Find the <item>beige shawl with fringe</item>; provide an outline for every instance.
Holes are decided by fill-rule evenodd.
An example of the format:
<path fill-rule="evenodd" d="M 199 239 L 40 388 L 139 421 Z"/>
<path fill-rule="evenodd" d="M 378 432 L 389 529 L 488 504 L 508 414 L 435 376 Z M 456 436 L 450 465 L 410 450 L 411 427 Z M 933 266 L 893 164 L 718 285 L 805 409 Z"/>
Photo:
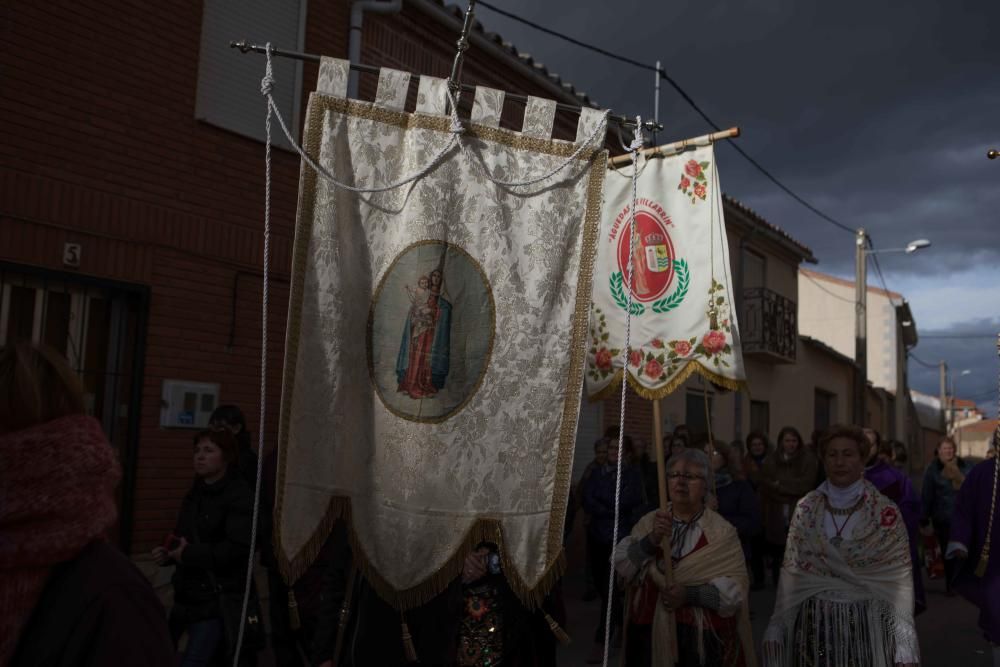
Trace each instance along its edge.
<path fill-rule="evenodd" d="M 863 486 L 865 497 L 857 513 L 858 519 L 852 530 L 852 536 L 837 549 L 829 540 L 824 527 L 826 509 L 823 492 L 813 490 L 799 502 L 793 515 L 771 623 L 764 641 L 764 663 L 770 667 L 794 665 L 794 655 L 801 647 L 794 646 L 793 628 L 804 603 L 814 598 L 849 604 L 862 603 L 869 611 L 867 623 L 879 623 L 878 617 L 891 616 L 895 635 L 890 643 L 871 627 L 869 647 L 874 655 L 894 662 L 901 652 L 918 662 L 919 654 L 913 620 L 913 594 L 908 539 L 901 513 L 896 505 L 865 480 Z M 848 636 L 836 628 L 835 618 L 820 619 L 831 628 L 823 634 Z"/>
<path fill-rule="evenodd" d="M 738 631 L 748 667 L 757 667 L 749 615 L 748 598 L 749 581 L 743 553 L 736 529 L 712 509 L 706 509 L 699 523 L 707 543 L 704 547 L 692 553 L 678 562 L 673 569 L 673 582 L 686 587 L 707 584 L 720 577 L 727 577 L 736 581 L 742 592 L 742 600 L 738 622 Z M 670 658 L 671 648 L 676 640 L 676 625 L 668 620 L 672 617 L 661 604 L 657 603 L 652 628 L 652 643 L 653 667 L 672 667 Z M 655 564 L 654 559 L 649 559 L 643 566 L 634 582 L 640 584 L 648 575 L 660 590 L 666 586 L 664 575 Z M 634 539 L 641 539 L 652 531 L 655 512 L 650 512 L 637 523 L 630 536 Z M 699 636 L 699 648 L 703 644 Z M 703 627 L 699 627 L 699 632 L 704 632 Z"/>

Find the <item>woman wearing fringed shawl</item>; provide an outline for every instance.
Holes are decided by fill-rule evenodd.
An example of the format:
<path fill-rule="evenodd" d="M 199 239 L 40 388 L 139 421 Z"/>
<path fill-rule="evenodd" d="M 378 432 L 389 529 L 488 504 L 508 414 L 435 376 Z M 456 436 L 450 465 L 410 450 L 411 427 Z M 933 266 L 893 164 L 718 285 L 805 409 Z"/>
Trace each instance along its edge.
<path fill-rule="evenodd" d="M 671 656 L 674 640 L 678 649 L 678 665 L 756 667 L 747 602 L 749 582 L 740 541 L 736 529 L 704 504 L 713 479 L 708 457 L 701 450 L 683 449 L 669 459 L 667 467 L 669 510 L 647 513 L 636 525 L 629 536 L 617 545 L 614 556 L 616 569 L 629 583 L 624 664 L 639 667 L 674 667 Z M 664 574 L 664 551 L 659 545 L 668 535 L 673 575 L 668 587 Z M 676 623 L 670 622 L 670 611 L 674 612 Z"/>
<path fill-rule="evenodd" d="M 852 426 L 834 426 L 820 439 L 820 450 L 828 480 L 800 500 L 793 515 L 773 615 L 764 639 L 764 664 L 769 667 L 906 667 L 919 665 L 919 649 L 913 618 L 913 585 L 907 533 L 899 508 L 862 476 L 871 444 L 860 429 Z"/>

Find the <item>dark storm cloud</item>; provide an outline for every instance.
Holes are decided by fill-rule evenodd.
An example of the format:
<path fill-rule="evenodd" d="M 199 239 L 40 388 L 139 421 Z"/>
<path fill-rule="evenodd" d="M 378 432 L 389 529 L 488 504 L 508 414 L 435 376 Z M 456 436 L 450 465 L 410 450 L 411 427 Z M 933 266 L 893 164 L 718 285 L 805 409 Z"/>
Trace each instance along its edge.
<path fill-rule="evenodd" d="M 912 263 L 887 260 L 889 277 L 919 270 L 945 272 L 966 267 L 974 248 L 980 262 L 1000 262 L 1000 236 L 996 232 L 1000 208 L 1000 161 L 986 161 L 985 149 L 1000 142 L 1000 38 L 989 34 L 1000 22 L 1000 3 L 990 0 L 951 2 L 919 0 L 910 3 L 806 2 L 647 3 L 630 0 L 615 3 L 509 0 L 502 7 L 570 35 L 651 64 L 658 60 L 720 126 L 739 124 L 745 132 L 739 143 L 794 190 L 845 224 L 868 228 L 878 248 L 895 247 L 920 236 L 933 239 L 933 262 Z M 482 8 L 477 15 L 486 25 L 608 107 L 624 114 L 650 116 L 653 75 L 568 45 Z M 848 272 L 853 263 L 851 236 L 816 218 L 769 183 L 730 148 L 719 151 L 725 189 L 813 248 L 825 271 Z M 671 139 L 705 133 L 705 123 L 663 82 L 660 116 Z"/>
<path fill-rule="evenodd" d="M 997 355 L 996 340 L 993 336 L 972 338 L 937 338 L 933 336 L 954 336 L 972 333 L 995 333 L 1000 331 L 1000 317 L 976 319 L 958 323 L 946 330 L 922 332 L 917 348 L 913 352 L 919 361 L 911 360 L 909 366 L 910 385 L 918 390 L 935 396 L 939 394 L 940 374 L 936 364 L 944 360 L 955 383 L 955 392 L 957 396 L 975 401 L 988 418 L 997 418 L 998 378 L 1000 363 Z M 962 370 L 970 370 L 968 375 L 960 376 Z M 930 364 L 932 368 L 923 365 Z"/>
<path fill-rule="evenodd" d="M 1000 264 L 1000 160 L 987 161 L 985 151 L 1000 144 L 1000 1 L 915 0 L 907 3 L 801 0 L 659 3 L 622 0 L 615 3 L 572 0 L 492 0 L 506 9 L 558 31 L 652 65 L 657 60 L 719 126 L 741 126 L 740 145 L 801 196 L 850 227 L 866 227 L 878 248 L 900 247 L 917 238 L 930 238 L 934 245 L 916 256 L 889 253 L 879 258 L 890 288 L 917 298 L 929 275 L 951 285 L 961 273 L 969 281 L 995 280 L 987 267 Z M 652 116 L 653 74 L 577 48 L 481 8 L 477 14 L 488 30 L 495 31 L 604 105 L 626 115 Z M 852 277 L 855 247 L 851 235 L 824 222 L 782 193 L 730 148 L 723 146 L 718 155 L 725 189 L 813 249 L 821 271 Z M 992 339 L 923 338 L 914 353 L 929 363 L 944 358 L 952 369 L 975 371 L 958 382 L 958 392 L 985 404 L 995 401 L 997 357 Z M 659 117 L 667 129 L 660 141 L 707 133 L 706 123 L 663 81 Z M 995 332 L 1000 328 L 1000 302 L 978 303 L 974 312 L 955 313 L 949 330 L 920 333 Z M 912 362 L 912 386 L 937 395 L 937 371 Z M 917 325 L 932 318 L 916 309 Z"/>

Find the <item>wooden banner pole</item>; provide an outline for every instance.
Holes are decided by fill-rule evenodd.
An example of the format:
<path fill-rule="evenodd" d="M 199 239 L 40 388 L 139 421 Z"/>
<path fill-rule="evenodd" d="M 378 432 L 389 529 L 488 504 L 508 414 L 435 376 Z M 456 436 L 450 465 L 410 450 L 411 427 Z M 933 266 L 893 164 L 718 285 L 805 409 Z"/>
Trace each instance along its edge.
<path fill-rule="evenodd" d="M 653 428 L 658 480 L 659 508 L 662 512 L 668 510 L 668 501 L 666 477 L 666 464 L 663 443 L 662 423 L 660 405 L 660 399 L 654 399 L 652 403 L 653 411 Z M 668 535 L 665 541 L 665 547 L 661 541 L 661 545 L 664 555 L 664 574 L 667 587 L 673 584 L 671 537 Z M 675 628 L 673 635 L 672 651 L 673 665 L 678 661 L 678 652 L 676 632 L 676 622 L 674 610 L 668 608 L 668 623 Z"/>
<path fill-rule="evenodd" d="M 667 156 L 676 153 L 689 146 L 696 146 L 707 145 L 717 141 L 740 136 L 740 127 L 733 127 L 726 130 L 705 135 L 645 149 L 640 152 L 646 157 Z M 629 152 L 609 159 L 608 166 L 615 167 L 630 164 L 632 160 L 632 156 Z"/>

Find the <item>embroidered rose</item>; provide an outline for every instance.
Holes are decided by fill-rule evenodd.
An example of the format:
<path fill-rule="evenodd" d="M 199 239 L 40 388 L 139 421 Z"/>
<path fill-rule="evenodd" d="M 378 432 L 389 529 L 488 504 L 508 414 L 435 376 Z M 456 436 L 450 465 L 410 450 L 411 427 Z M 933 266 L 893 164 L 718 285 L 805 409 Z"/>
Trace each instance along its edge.
<path fill-rule="evenodd" d="M 884 527 L 889 527 L 895 524 L 898 516 L 896 510 L 892 507 L 886 507 L 881 514 L 881 525 Z"/>
<path fill-rule="evenodd" d="M 631 350 L 629 354 L 629 362 L 631 366 L 639 367 L 643 359 L 643 355 L 641 350 Z"/>
<path fill-rule="evenodd" d="M 682 175 L 678 188 L 679 189 L 686 192 L 691 184 L 690 180 Z"/>
<path fill-rule="evenodd" d="M 646 364 L 644 371 L 650 378 L 657 379 L 663 372 L 663 366 L 655 359 L 650 359 Z"/>
<path fill-rule="evenodd" d="M 708 354 L 711 355 L 717 354 L 723 351 L 726 345 L 726 337 L 723 332 L 716 330 L 711 330 L 702 338 L 702 345 Z"/>
<path fill-rule="evenodd" d="M 670 343 L 675 353 L 679 356 L 684 357 L 688 355 L 691 351 L 692 345 L 687 341 L 681 340 L 677 340 Z"/>
<path fill-rule="evenodd" d="M 696 183 L 694 186 L 694 195 L 703 200 L 706 199 L 706 188 L 704 184 L 700 183 Z"/>
<path fill-rule="evenodd" d="M 657 338 L 655 338 L 650 342 L 651 346 L 655 348 L 660 349 L 664 348 L 664 344 L 663 341 Z"/>
<path fill-rule="evenodd" d="M 693 160 L 689 160 L 684 167 L 686 174 L 695 179 L 699 178 L 702 173 L 702 167 L 697 161 Z"/>
<path fill-rule="evenodd" d="M 597 367 L 603 370 L 611 370 L 612 359 L 610 351 L 606 348 L 602 348 L 597 351 L 596 356 L 595 363 Z"/>

